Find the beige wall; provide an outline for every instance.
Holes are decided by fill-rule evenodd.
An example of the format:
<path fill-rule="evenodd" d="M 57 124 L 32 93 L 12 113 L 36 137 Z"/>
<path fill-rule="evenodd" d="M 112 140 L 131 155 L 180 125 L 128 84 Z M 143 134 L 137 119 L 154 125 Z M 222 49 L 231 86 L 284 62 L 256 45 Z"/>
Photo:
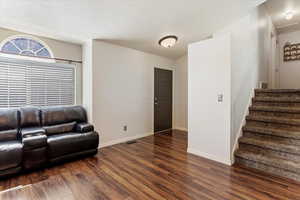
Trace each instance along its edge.
<path fill-rule="evenodd" d="M 188 128 L 188 76 L 188 62 L 187 55 L 185 55 L 175 61 L 175 95 L 174 99 L 175 115 L 175 127 L 176 129 L 187 130 Z"/>
<path fill-rule="evenodd" d="M 54 55 L 54 57 L 68 59 L 81 61 L 82 59 L 82 49 L 81 45 L 61 41 L 47 38 L 28 34 L 0 28 L 0 43 L 9 37 L 16 35 L 26 35 L 40 39 L 48 45 L 52 51 Z M 80 64 L 76 64 L 76 104 L 82 104 L 82 65 Z"/>

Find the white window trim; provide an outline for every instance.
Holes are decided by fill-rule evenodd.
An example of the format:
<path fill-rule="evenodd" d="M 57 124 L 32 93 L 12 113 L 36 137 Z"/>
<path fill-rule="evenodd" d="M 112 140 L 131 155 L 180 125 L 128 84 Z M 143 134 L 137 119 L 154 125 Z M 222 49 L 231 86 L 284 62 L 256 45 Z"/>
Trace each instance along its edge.
<path fill-rule="evenodd" d="M 41 44 L 49 51 L 50 55 L 51 58 L 54 58 L 54 55 L 51 49 L 48 45 L 48 44 L 41 40 L 41 39 L 31 36 L 32 35 L 28 35 L 22 34 L 24 35 L 16 35 L 10 36 L 3 40 L 0 44 L 0 51 L 6 43 L 10 41 L 15 39 L 22 38 L 34 40 L 40 43 Z M 34 57 L 29 57 L 27 56 L 10 54 L 0 53 L 0 56 L 9 58 L 13 58 L 26 60 L 30 60 L 40 62 L 55 63 L 55 60 L 51 59 L 44 58 Z"/>

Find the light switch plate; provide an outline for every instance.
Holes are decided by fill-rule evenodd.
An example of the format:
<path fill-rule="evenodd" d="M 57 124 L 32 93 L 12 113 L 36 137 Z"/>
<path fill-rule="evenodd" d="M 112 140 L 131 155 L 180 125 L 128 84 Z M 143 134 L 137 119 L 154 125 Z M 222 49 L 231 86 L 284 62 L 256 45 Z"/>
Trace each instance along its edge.
<path fill-rule="evenodd" d="M 218 102 L 223 102 L 223 94 L 219 94 L 218 97 Z"/>

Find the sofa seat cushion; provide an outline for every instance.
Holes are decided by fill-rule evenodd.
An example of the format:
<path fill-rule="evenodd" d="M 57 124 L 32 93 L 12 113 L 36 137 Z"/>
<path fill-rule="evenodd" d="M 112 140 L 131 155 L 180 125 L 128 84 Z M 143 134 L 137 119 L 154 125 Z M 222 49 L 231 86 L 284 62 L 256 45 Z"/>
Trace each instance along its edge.
<path fill-rule="evenodd" d="M 96 149 L 98 146 L 99 141 L 97 132 L 79 133 L 75 133 L 71 132 L 69 133 L 59 134 L 50 136 L 49 135 L 47 140 L 48 144 L 48 156 L 51 158 L 62 156 L 69 154 L 83 151 L 91 149 Z"/>
<path fill-rule="evenodd" d="M 72 132 L 75 128 L 76 122 L 69 122 L 71 123 L 58 124 L 56 125 L 46 126 L 42 127 L 45 129 L 46 133 L 48 136 L 58 134 L 69 132 Z"/>
<path fill-rule="evenodd" d="M 3 170 L 12 168 L 16 167 L 20 165 L 22 160 L 22 145 L 20 142 L 16 141 L 10 141 L 8 142 L 0 142 L 0 170 Z"/>

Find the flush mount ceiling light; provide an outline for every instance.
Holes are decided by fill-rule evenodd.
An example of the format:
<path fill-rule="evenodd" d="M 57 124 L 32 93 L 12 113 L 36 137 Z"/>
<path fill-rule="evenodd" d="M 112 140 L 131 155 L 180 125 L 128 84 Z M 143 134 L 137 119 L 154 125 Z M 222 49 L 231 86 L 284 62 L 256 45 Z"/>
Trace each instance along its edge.
<path fill-rule="evenodd" d="M 159 45 L 166 48 L 170 48 L 174 46 L 178 40 L 178 37 L 173 35 L 168 35 L 170 36 L 166 36 L 160 39 L 158 43 L 159 43 Z"/>
<path fill-rule="evenodd" d="M 293 18 L 294 14 L 292 11 L 289 11 L 284 14 L 285 16 L 286 21 L 287 20 L 291 20 Z"/>

